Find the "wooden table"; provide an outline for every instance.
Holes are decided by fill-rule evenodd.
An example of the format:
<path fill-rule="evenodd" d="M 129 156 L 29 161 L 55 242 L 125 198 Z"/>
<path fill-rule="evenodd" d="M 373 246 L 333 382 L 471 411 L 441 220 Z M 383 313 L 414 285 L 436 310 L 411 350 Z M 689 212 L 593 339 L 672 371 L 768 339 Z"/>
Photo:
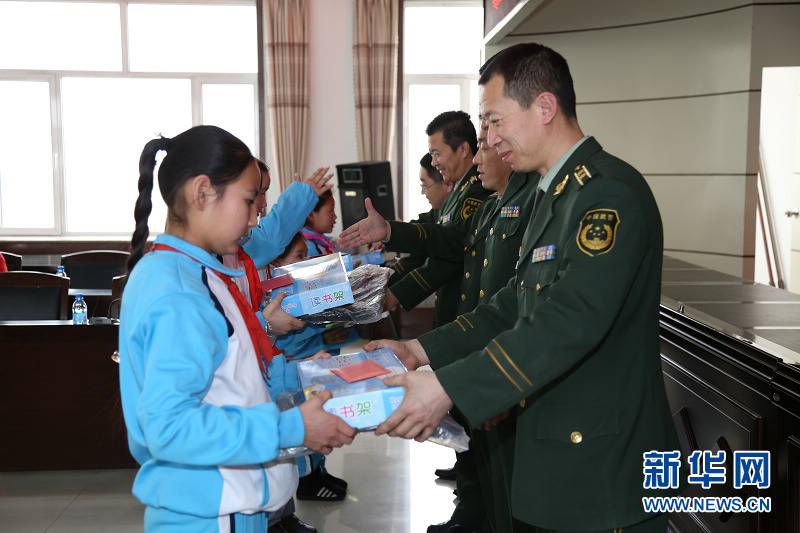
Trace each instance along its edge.
<path fill-rule="evenodd" d="M 113 324 L 75 326 L 69 321 L 0 322 L 0 450 L 0 471 L 125 468 L 137 466 L 128 451 L 126 432 L 120 408 L 118 366 L 111 357 L 118 344 L 118 326 Z"/>

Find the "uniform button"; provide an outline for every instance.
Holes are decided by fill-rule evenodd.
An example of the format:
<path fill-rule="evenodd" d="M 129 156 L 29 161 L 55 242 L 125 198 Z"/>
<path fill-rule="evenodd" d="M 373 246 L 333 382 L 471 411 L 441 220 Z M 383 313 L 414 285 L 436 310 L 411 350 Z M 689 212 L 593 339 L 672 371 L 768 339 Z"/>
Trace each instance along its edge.
<path fill-rule="evenodd" d="M 472 250 L 471 254 L 473 258 L 476 254 L 476 251 L 474 250 Z"/>
<path fill-rule="evenodd" d="M 571 442 L 577 444 L 582 442 L 582 438 L 583 438 L 581 433 L 577 431 L 575 431 L 571 433 L 570 438 Z"/>
<path fill-rule="evenodd" d="M 523 279 L 520 283 L 520 288 L 521 290 L 525 290 L 524 284 L 524 280 Z"/>
<path fill-rule="evenodd" d="M 435 301 L 439 300 L 438 299 L 438 295 L 435 295 L 434 298 Z"/>
<path fill-rule="evenodd" d="M 519 404 L 521 408 L 524 408 L 526 404 L 526 400 L 524 399 L 520 401 Z"/>
<path fill-rule="evenodd" d="M 462 294 L 461 296 L 461 300 L 464 301 L 465 301 L 466 297 L 465 294 Z"/>
<path fill-rule="evenodd" d="M 470 275 L 470 273 L 468 272 L 465 273 L 465 278 L 468 279 L 469 279 Z"/>
<path fill-rule="evenodd" d="M 484 292 L 483 290 L 480 290 L 479 295 L 480 298 L 483 298 L 485 293 Z"/>
<path fill-rule="evenodd" d="M 467 247 L 465 245 L 464 250 L 465 251 L 467 251 Z"/>
<path fill-rule="evenodd" d="M 477 228 L 474 233 L 474 235 L 477 235 L 478 231 Z"/>
<path fill-rule="evenodd" d="M 502 239 L 505 240 L 507 236 L 505 233 L 502 235 Z"/>
<path fill-rule="evenodd" d="M 483 264 L 483 265 L 485 268 L 488 264 L 488 259 L 485 258 Z"/>
<path fill-rule="evenodd" d="M 493 228 L 490 228 L 490 230 L 489 235 L 492 236 L 493 234 Z"/>

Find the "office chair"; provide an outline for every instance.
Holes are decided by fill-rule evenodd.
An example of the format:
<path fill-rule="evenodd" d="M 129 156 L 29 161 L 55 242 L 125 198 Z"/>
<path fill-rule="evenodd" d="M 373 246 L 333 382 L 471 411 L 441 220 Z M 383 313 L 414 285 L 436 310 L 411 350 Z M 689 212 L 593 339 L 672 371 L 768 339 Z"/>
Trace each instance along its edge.
<path fill-rule="evenodd" d="M 24 271 L 0 272 L 0 320 L 65 320 L 69 318 L 68 305 L 68 292 L 70 280 L 54 274 Z"/>
<path fill-rule="evenodd" d="M 91 250 L 89 251 L 77 252 L 61 256 L 61 264 L 70 280 L 70 284 L 73 289 L 112 289 L 112 278 L 125 274 L 125 266 L 129 256 L 129 252 L 109 250 Z"/>
<path fill-rule="evenodd" d="M 8 252 L 0 252 L 3 256 L 5 260 L 7 267 L 8 271 L 15 271 L 22 270 L 22 256 L 20 255 Z"/>

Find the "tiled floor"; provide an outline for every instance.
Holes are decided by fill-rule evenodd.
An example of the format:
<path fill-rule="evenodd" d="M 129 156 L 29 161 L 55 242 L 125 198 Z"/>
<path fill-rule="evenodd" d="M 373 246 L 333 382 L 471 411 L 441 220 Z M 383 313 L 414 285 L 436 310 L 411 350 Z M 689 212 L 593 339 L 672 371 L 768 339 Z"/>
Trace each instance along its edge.
<path fill-rule="evenodd" d="M 428 525 L 445 521 L 449 518 L 454 506 L 454 482 L 439 481 L 433 473 L 436 468 L 452 467 L 455 455 L 449 448 L 430 443 L 420 443 L 361 432 L 350 446 L 335 450 L 327 459 L 327 468 L 331 473 L 348 481 L 348 495 L 344 501 L 332 503 L 298 501 L 296 514 L 323 533 L 416 533 L 425 531 Z M 138 533 L 142 532 L 143 506 L 129 493 L 136 470 L 81 471 L 0 473 L 0 533 Z"/>
<path fill-rule="evenodd" d="M 351 446 L 335 451 L 327 460 L 329 472 L 348 480 L 348 497 L 343 502 L 327 503 L 297 501 L 297 515 L 323 533 L 351 533 L 355 532 L 388 533 L 422 532 L 430 524 L 447 520 L 453 508 L 453 483 L 436 480 L 433 469 L 451 466 L 455 455 L 450 449 L 431 443 L 418 443 L 362 432 Z M 143 506 L 129 493 L 136 470 L 102 470 L 95 471 L 0 473 L 0 533 L 133 533 L 142 531 Z"/>

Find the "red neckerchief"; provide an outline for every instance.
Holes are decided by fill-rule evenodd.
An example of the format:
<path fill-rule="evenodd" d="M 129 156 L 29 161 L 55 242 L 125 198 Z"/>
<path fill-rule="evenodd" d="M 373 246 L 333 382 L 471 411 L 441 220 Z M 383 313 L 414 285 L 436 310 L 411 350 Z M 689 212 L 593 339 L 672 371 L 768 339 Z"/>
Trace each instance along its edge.
<path fill-rule="evenodd" d="M 260 306 L 264 293 L 261 287 L 259 275 L 252 258 L 239 245 L 237 252 L 238 257 L 243 264 L 245 269 L 246 277 L 249 287 L 249 295 L 251 307 L 257 312 L 260 310 Z"/>
<path fill-rule="evenodd" d="M 321 255 L 325 255 L 333 253 L 335 250 L 333 243 L 323 235 L 306 226 L 301 229 L 302 234 L 307 240 L 311 240 L 319 244 L 318 248 L 320 249 Z"/>
<path fill-rule="evenodd" d="M 268 377 L 267 366 L 275 354 L 281 352 L 273 346 L 271 341 L 258 320 L 255 316 L 252 308 L 233 280 L 228 276 L 218 271 L 212 269 L 226 285 L 238 307 L 247 328 L 255 351 L 258 359 L 259 366 L 263 374 Z M 195 261 L 197 260 L 185 253 L 170 246 L 158 243 L 152 246 L 151 251 L 158 250 L 171 251 L 183 254 Z"/>

